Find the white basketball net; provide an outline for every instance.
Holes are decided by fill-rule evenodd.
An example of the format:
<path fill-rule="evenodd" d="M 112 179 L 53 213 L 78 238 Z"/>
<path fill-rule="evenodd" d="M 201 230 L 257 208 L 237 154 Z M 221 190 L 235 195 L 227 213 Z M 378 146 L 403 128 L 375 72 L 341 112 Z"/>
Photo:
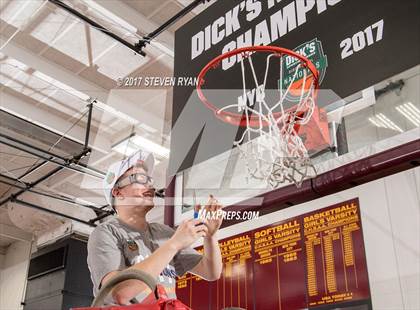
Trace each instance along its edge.
<path fill-rule="evenodd" d="M 295 129 L 295 125 L 306 125 L 312 116 L 315 106 L 315 84 L 313 78 L 310 87 L 306 86 L 308 71 L 301 62 L 296 67 L 292 80 L 285 91 L 283 91 L 283 63 L 284 57 L 274 52 L 267 56 L 265 72 L 263 83 L 259 85 L 252 60 L 252 53 L 242 53 L 241 63 L 243 90 L 243 98 L 247 98 L 247 91 L 245 79 L 245 66 L 244 59 L 248 60 L 256 87 L 256 100 L 252 107 L 244 100 L 238 100 L 238 104 L 229 105 L 217 111 L 217 113 L 236 107 L 238 112 L 246 113 L 246 128 L 241 138 L 233 143 L 238 147 L 241 157 L 245 159 L 248 175 L 253 178 L 266 181 L 268 185 L 274 188 L 285 182 L 291 182 L 300 187 L 305 178 L 316 176 L 316 171 L 311 162 L 304 144 Z M 265 98 L 265 88 L 269 70 L 270 60 L 274 56 L 280 59 L 280 83 L 279 100 L 270 107 Z M 285 111 L 283 104 L 293 84 L 297 79 L 300 68 L 303 73 L 301 90 L 294 88 L 293 92 L 300 91 L 300 98 L 297 105 L 291 110 Z M 259 122 L 259 127 L 251 126 L 249 120 L 251 113 Z M 273 111 L 281 111 L 281 116 L 276 118 Z"/>

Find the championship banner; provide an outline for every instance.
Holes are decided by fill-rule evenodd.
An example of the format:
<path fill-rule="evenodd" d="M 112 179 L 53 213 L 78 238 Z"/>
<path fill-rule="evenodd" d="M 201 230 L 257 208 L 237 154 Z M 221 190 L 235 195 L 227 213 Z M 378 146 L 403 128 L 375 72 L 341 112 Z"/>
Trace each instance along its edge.
<path fill-rule="evenodd" d="M 201 69 L 211 60 L 217 56 L 240 47 L 255 45 L 270 45 L 282 47 L 292 50 L 308 58 L 313 62 L 320 73 L 320 89 L 332 90 L 339 98 L 344 98 L 414 66 L 419 64 L 419 38 L 413 34 L 420 28 L 419 14 L 420 4 L 418 0 L 395 1 L 390 0 L 244 0 L 242 1 L 217 1 L 200 14 L 177 30 L 175 37 L 175 47 L 174 74 L 176 78 L 185 77 L 197 77 Z M 229 131 L 229 125 L 215 118 L 213 113 L 198 100 L 194 85 L 174 85 L 172 124 L 170 174 L 174 174 L 191 166 L 228 150 L 232 147 L 232 136 L 224 137 L 221 133 Z M 206 87 L 214 90 L 241 88 L 241 74 L 240 57 L 236 56 L 224 60 L 221 64 L 222 70 L 206 81 Z M 221 141 L 205 152 L 194 155 L 196 146 L 200 139 L 217 136 Z M 266 89 L 278 89 L 280 82 L 286 87 L 291 81 L 291 74 L 285 74 L 283 79 L 269 79 Z M 287 58 L 281 70 L 292 73 L 296 65 L 292 58 Z M 320 99 L 317 103 L 322 107 L 329 103 Z M 262 76 L 264 68 L 259 67 L 256 74 Z M 219 102 L 222 106 L 229 103 Z M 186 151 L 192 149 L 191 155 Z"/>
<path fill-rule="evenodd" d="M 223 274 L 219 280 L 211 283 L 204 282 L 194 275 L 188 274 L 177 281 L 177 296 L 186 304 L 196 309 L 221 309 L 227 307 L 241 307 L 245 309 L 333 309 L 350 307 L 358 305 L 365 309 L 371 309 L 370 293 L 359 203 L 357 198 L 328 207 L 224 239 L 219 241 L 223 260 Z"/>

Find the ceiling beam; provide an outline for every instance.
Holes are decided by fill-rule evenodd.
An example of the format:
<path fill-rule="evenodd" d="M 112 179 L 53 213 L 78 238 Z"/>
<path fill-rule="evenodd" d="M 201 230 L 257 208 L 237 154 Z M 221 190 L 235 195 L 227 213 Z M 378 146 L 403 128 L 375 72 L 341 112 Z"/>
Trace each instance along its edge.
<path fill-rule="evenodd" d="M 31 242 L 32 240 L 32 234 L 26 232 L 19 228 L 2 223 L 0 223 L 0 236 L 2 236 L 16 240 L 20 241 Z"/>
<path fill-rule="evenodd" d="M 25 48 L 18 45 L 13 42 L 8 43 L 1 52 L 8 56 L 17 60 L 25 64 L 31 68 L 39 71 L 69 86 L 76 90 L 80 90 L 87 95 L 98 100 L 98 102 L 95 106 L 101 108 L 117 117 L 123 119 L 124 117 L 138 121 L 134 124 L 144 123 L 151 127 L 156 128 L 157 124 L 163 128 L 162 120 L 152 114 L 145 108 L 143 109 L 137 106 L 139 94 L 138 91 L 142 92 L 141 97 L 144 98 L 151 94 L 153 96 L 162 91 L 161 89 L 149 90 L 126 90 L 116 89 L 112 91 L 106 90 L 91 82 L 81 77 L 55 63 L 50 62 L 45 58 L 35 54 Z M 0 34 L 0 42 L 6 39 Z M 125 94 L 129 94 L 131 98 L 125 98 Z M 133 92 L 138 97 L 133 99 Z M 143 99 L 145 105 L 147 99 Z M 155 92 L 154 95 L 149 92 Z"/>
<path fill-rule="evenodd" d="M 35 54 L 29 50 L 18 45 L 11 41 L 1 50 L 2 53 L 23 63 L 34 69 L 39 71 L 77 90 L 81 90 L 89 96 L 97 99 L 103 102 L 107 102 L 108 94 L 108 90 L 104 89 L 93 83 L 84 79 L 81 77 L 55 63 L 49 61 L 43 57 Z M 4 36 L 0 35 L 0 42 L 7 40 Z"/>

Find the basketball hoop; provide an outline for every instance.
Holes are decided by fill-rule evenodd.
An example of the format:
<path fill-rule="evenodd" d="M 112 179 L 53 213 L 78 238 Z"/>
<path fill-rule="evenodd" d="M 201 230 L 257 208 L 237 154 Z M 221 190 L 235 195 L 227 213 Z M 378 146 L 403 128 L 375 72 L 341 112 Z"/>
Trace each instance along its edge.
<path fill-rule="evenodd" d="M 283 48 L 272 46 L 251 46 L 237 49 L 218 56 L 208 63 L 201 71 L 198 76 L 197 92 L 200 99 L 208 108 L 212 110 L 217 118 L 232 125 L 243 127 L 244 131 L 242 135 L 234 144 L 239 150 L 246 163 L 248 175 L 259 180 L 264 180 L 273 188 L 278 187 L 281 183 L 288 182 L 294 183 L 299 187 L 305 178 L 316 176 L 316 171 L 309 158 L 308 153 L 301 138 L 298 134 L 299 127 L 308 123 L 311 118 L 315 108 L 318 89 L 319 74 L 314 64 L 307 58 L 293 51 Z M 234 57 L 239 57 L 242 75 L 242 86 L 244 100 L 219 108 L 204 96 L 202 87 L 205 83 L 205 77 L 209 71 L 217 69 L 222 61 Z M 267 102 L 265 94 L 269 68 L 274 59 L 280 62 L 279 96 L 274 102 Z M 247 96 L 245 63 L 246 59 L 249 65 L 256 88 L 256 102 L 251 107 L 246 101 Z M 264 78 L 261 85 L 258 81 L 252 58 L 255 53 L 267 53 Z M 291 78 L 285 86 L 283 65 L 287 57 L 288 63 L 293 63 Z M 290 95 L 296 98 L 297 103 L 291 108 L 285 109 L 284 105 Z M 241 113 L 234 112 L 233 109 Z"/>

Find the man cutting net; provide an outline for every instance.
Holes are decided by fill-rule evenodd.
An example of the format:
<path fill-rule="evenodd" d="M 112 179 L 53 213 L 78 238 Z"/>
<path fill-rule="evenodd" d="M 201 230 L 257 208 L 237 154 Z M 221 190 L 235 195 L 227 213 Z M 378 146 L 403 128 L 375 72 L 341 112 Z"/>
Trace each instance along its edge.
<path fill-rule="evenodd" d="M 222 222 L 221 218 L 207 220 L 193 219 L 182 222 L 176 230 L 163 224 L 147 222 L 146 215 L 154 206 L 155 191 L 151 177 L 154 164 L 154 155 L 140 150 L 125 160 L 112 164 L 109 169 L 104 180 L 104 188 L 106 199 L 116 212 L 116 216 L 96 227 L 89 238 L 88 247 L 88 264 L 94 286 L 95 297 L 101 286 L 120 271 L 131 269 L 140 269 L 159 279 L 160 284 L 164 286 L 169 296 L 175 298 L 175 285 L 176 277 L 190 272 L 209 281 L 217 280 L 220 276 L 222 269 L 222 261 L 216 233 Z M 142 300 L 152 292 L 139 280 L 127 280 L 115 286 L 105 304 L 119 304 L 123 305 Z M 211 196 L 205 208 L 210 211 L 218 211 L 221 207 L 218 202 Z M 203 236 L 204 251 L 203 255 L 192 249 L 191 245 Z"/>

